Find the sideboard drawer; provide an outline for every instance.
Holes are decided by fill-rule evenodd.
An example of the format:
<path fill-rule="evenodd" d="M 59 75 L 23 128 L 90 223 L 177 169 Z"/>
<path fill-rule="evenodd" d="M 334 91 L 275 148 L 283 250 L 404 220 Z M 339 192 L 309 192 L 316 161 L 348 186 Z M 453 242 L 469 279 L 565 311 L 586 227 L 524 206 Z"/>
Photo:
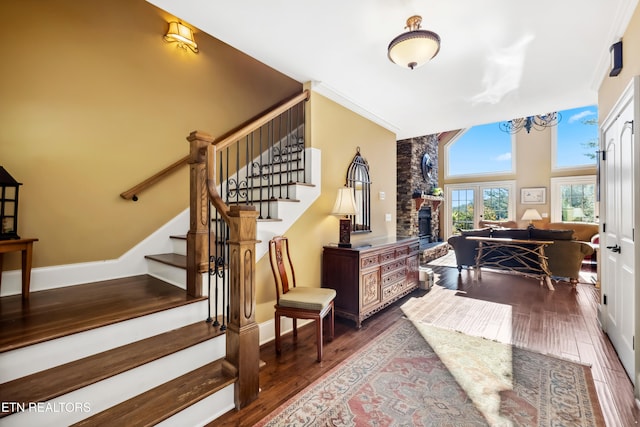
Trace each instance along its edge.
<path fill-rule="evenodd" d="M 385 287 L 395 282 L 406 279 L 407 275 L 407 271 L 406 268 L 401 268 L 403 269 L 396 270 L 391 273 L 382 277 L 382 286 Z"/>
<path fill-rule="evenodd" d="M 362 269 L 366 269 L 375 266 L 379 264 L 379 257 L 378 253 L 373 255 L 363 256 L 361 259 L 360 264 Z"/>
<path fill-rule="evenodd" d="M 406 266 L 406 258 L 404 258 L 385 264 L 381 265 L 381 272 L 383 275 L 395 270 L 402 268 Z"/>
<path fill-rule="evenodd" d="M 380 256 L 380 263 L 384 263 L 395 259 L 396 257 L 395 251 L 391 250 L 392 251 L 383 252 Z"/>
<path fill-rule="evenodd" d="M 406 280 L 402 280 L 389 286 L 383 288 L 382 293 L 382 298 L 383 302 L 388 301 L 393 301 L 406 293 L 406 291 L 415 289 L 412 283 Z"/>

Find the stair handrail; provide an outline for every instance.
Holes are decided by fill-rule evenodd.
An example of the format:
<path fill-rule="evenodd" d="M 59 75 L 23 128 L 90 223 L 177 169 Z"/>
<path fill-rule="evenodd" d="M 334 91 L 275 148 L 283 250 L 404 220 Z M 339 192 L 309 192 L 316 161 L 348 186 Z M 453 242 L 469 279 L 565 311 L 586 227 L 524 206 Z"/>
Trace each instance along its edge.
<path fill-rule="evenodd" d="M 214 139 L 207 147 L 207 188 L 210 200 L 217 210 L 227 223 L 230 223 L 227 214 L 229 207 L 224 201 L 218 192 L 215 178 L 216 174 L 216 162 L 217 152 L 226 148 L 235 142 L 246 136 L 301 102 L 308 100 L 311 92 L 307 89 L 301 93 L 290 98 L 282 102 L 252 121 L 218 140 Z M 192 138 L 193 132 L 188 139 Z"/>
<path fill-rule="evenodd" d="M 236 141 L 250 134 L 254 131 L 294 106 L 301 102 L 309 99 L 310 93 L 308 89 L 301 93 L 288 99 L 277 105 L 267 112 L 264 113 L 249 123 L 234 131 L 231 134 L 213 142 L 217 150 L 221 150 L 227 147 Z"/>
<path fill-rule="evenodd" d="M 299 94 L 294 96 L 282 102 L 266 112 L 261 113 L 257 118 L 252 119 L 246 124 L 240 125 L 240 127 L 222 135 L 219 139 L 214 139 L 212 143 L 216 148 L 216 150 L 221 150 L 243 137 L 248 135 L 252 132 L 290 108 L 301 102 L 309 99 L 310 93 L 308 89 Z M 172 173 L 182 166 L 188 164 L 193 155 L 190 154 L 173 163 L 145 180 L 120 194 L 123 199 L 137 201 L 140 193 Z M 212 194 L 212 200 L 217 199 L 219 196 Z M 228 206 L 226 210 L 221 210 L 221 212 L 228 210 Z M 215 157 L 215 153 L 211 154 Z"/>
<path fill-rule="evenodd" d="M 191 155 L 187 155 L 158 172 L 126 191 L 120 194 L 123 199 L 137 201 L 140 193 L 164 178 L 174 172 L 182 166 L 188 164 Z"/>

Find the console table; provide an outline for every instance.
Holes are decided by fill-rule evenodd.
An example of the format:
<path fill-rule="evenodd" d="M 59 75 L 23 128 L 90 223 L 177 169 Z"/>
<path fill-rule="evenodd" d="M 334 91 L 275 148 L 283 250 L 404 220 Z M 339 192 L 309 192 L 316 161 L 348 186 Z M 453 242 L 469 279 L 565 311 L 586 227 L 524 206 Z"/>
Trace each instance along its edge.
<path fill-rule="evenodd" d="M 333 246 L 324 246 L 322 262 L 322 287 L 335 289 L 337 294 L 334 303 L 335 315 L 355 321 L 356 327 L 360 329 L 362 321 L 417 288 L 419 283 L 419 238 L 408 238 L 406 239 L 384 239 L 371 244 L 350 248 L 344 248 Z"/>
<path fill-rule="evenodd" d="M 512 272 L 539 279 L 542 286 L 545 282 L 549 290 L 554 290 L 551 280 L 551 275 L 543 247 L 553 244 L 553 241 L 549 241 L 522 239 L 499 238 L 467 236 L 467 239 L 478 241 L 478 251 L 476 257 L 475 280 L 481 279 L 481 267 L 492 268 Z"/>
<path fill-rule="evenodd" d="M 21 266 L 22 270 L 22 299 L 29 299 L 30 287 L 30 281 L 32 258 L 32 250 L 33 242 L 38 241 L 36 238 L 27 238 L 25 239 L 0 240 L 0 287 L 1 285 L 3 267 L 3 257 L 4 253 L 15 251 L 21 251 L 22 255 L 22 262 Z"/>

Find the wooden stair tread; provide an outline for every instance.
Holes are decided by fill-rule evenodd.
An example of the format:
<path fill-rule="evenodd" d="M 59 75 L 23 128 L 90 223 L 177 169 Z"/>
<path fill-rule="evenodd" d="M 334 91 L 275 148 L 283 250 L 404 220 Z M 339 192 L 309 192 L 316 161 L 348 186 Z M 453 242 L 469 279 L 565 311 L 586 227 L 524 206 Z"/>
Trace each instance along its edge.
<path fill-rule="evenodd" d="M 72 426 L 89 426 L 124 425 L 131 427 L 155 425 L 160 422 L 229 385 L 235 382 L 235 378 L 222 371 L 222 360 L 218 360 L 197 369 L 99 413 Z"/>
<path fill-rule="evenodd" d="M 205 297 L 189 297 L 184 290 L 149 275 L 139 275 L 42 291 L 32 292 L 26 305 L 19 294 L 0 298 L 0 311 L 2 315 L 2 328 L 0 328 L 0 353 L 68 335 L 93 329 L 127 320 L 205 300 Z"/>
<path fill-rule="evenodd" d="M 0 385 L 3 401 L 18 402 L 25 403 L 46 401 L 121 373 L 197 344 L 224 334 L 219 328 L 202 321 L 119 347 L 75 361 L 10 381 Z M 8 415 L 10 413 L 1 413 L 0 417 Z"/>
<path fill-rule="evenodd" d="M 165 253 L 163 254 L 146 255 L 145 258 L 159 262 L 168 265 L 182 269 L 186 270 L 186 256 L 173 253 Z M 206 262 L 199 265 L 198 272 L 200 273 L 204 273 L 208 271 Z M 215 263 L 211 263 L 211 268 L 216 268 Z"/>
<path fill-rule="evenodd" d="M 146 255 L 145 258 L 150 259 L 155 261 L 182 269 L 186 269 L 187 264 L 187 260 L 186 256 L 174 253 L 165 253 L 161 254 Z"/>

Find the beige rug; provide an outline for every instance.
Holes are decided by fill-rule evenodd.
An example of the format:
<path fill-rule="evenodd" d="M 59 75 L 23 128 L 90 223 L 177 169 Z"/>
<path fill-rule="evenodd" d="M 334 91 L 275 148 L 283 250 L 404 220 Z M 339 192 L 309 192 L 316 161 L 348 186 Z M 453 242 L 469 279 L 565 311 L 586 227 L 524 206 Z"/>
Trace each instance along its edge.
<path fill-rule="evenodd" d="M 417 328 L 490 425 L 496 427 L 527 426 L 605 426 L 604 420 L 599 404 L 590 368 L 580 364 L 525 350 L 506 344 L 428 325 L 420 322 L 414 322 Z"/>

